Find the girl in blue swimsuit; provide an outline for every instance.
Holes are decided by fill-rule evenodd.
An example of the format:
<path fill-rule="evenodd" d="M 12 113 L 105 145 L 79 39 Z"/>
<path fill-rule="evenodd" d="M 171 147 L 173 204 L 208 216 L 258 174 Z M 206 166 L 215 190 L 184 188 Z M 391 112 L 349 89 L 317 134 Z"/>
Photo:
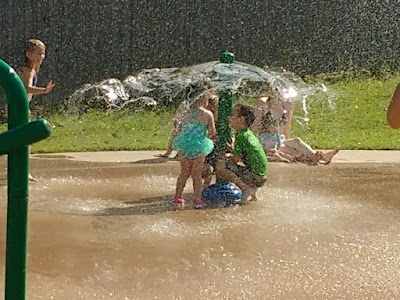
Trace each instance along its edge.
<path fill-rule="evenodd" d="M 37 74 L 39 73 L 40 67 L 45 57 L 46 48 L 45 44 L 41 41 L 36 39 L 30 39 L 24 51 L 25 58 L 25 62 L 23 66 L 19 69 L 18 73 L 26 89 L 29 103 L 34 95 L 42 94 L 46 94 L 52 91 L 54 87 L 52 80 L 44 87 L 38 87 L 38 81 Z M 33 182 L 38 181 L 29 173 L 29 180 Z"/>
<path fill-rule="evenodd" d="M 182 156 L 180 160 L 181 172 L 178 178 L 176 187 L 175 198 L 172 202 L 173 206 L 177 209 L 183 209 L 185 201 L 182 197 L 183 190 L 189 177 L 192 177 L 194 194 L 193 206 L 196 208 L 201 208 L 205 206 L 205 202 L 201 199 L 202 187 L 202 170 L 206 156 L 213 150 L 214 146 L 213 142 L 208 136 L 214 138 L 216 134 L 214 119 L 212 112 L 206 109 L 208 105 L 210 94 L 207 92 L 200 95 L 190 106 L 188 111 L 183 118 L 179 130 L 178 136 L 173 140 L 172 145 L 173 149 L 181 153 Z"/>
<path fill-rule="evenodd" d="M 24 65 L 20 68 L 18 73 L 26 89 L 28 96 L 28 102 L 32 99 L 33 95 L 43 94 L 47 94 L 53 90 L 54 86 L 53 82 L 51 81 L 44 87 L 38 87 L 37 84 L 38 83 L 37 74 L 39 73 L 40 67 L 45 57 L 46 52 L 46 48 L 45 44 L 41 41 L 36 39 L 30 39 L 28 44 L 24 51 L 25 57 L 25 61 Z"/>

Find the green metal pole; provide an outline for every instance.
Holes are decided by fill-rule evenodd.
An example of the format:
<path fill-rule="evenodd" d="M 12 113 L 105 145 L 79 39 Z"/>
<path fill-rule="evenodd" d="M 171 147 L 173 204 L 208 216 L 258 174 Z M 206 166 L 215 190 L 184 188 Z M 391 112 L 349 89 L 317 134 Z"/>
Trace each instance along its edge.
<path fill-rule="evenodd" d="M 29 150 L 27 144 L 16 149 L 8 155 L 8 167 L 7 171 L 8 183 L 7 227 L 6 250 L 5 300 L 25 300 L 26 294 L 26 266 L 27 244 L 28 204 L 28 185 L 29 163 Z M 4 90 L 7 97 L 8 105 L 8 130 L 12 129 L 29 122 L 29 110 L 26 90 L 17 73 L 6 63 L 0 59 L 0 85 Z"/>
<path fill-rule="evenodd" d="M 38 119 L 31 122 L 17 127 L 13 129 L 7 131 L 0 134 L 0 155 L 8 154 L 20 148 L 37 142 L 45 139 L 50 136 L 51 132 L 50 125 L 46 120 L 42 119 Z"/>
<path fill-rule="evenodd" d="M 229 88 L 219 91 L 219 102 L 217 127 L 218 139 L 216 146 L 216 153 L 223 153 L 226 151 L 228 142 L 231 143 L 232 139 L 232 131 L 228 123 L 228 119 L 232 111 L 233 104 L 234 98 L 233 92 Z M 235 57 L 233 53 L 229 52 L 223 52 L 220 56 L 220 62 L 228 64 L 233 64 L 235 61 Z M 216 183 L 222 184 L 227 182 L 223 178 L 217 177 Z"/>

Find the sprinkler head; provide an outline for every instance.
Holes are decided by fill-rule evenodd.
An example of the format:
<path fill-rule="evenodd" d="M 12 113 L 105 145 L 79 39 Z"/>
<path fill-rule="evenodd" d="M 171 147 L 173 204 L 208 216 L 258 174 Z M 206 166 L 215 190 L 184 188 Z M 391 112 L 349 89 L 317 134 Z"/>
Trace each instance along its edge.
<path fill-rule="evenodd" d="M 220 58 L 220 62 L 225 63 L 231 64 L 235 62 L 236 59 L 234 54 L 231 52 L 226 51 L 222 53 L 221 52 Z"/>

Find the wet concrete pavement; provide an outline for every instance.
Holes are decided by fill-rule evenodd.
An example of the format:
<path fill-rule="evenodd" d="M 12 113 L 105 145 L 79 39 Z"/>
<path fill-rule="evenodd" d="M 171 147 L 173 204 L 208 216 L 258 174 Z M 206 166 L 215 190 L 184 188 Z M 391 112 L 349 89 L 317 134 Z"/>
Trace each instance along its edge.
<path fill-rule="evenodd" d="M 158 162 L 154 158 L 155 155 L 162 154 L 162 151 L 115 151 L 111 152 L 105 151 L 101 152 L 74 152 L 57 154 L 35 155 L 32 157 L 58 157 L 67 157 L 71 159 L 82 161 L 109 162 L 136 162 L 140 161 L 147 162 Z M 400 151 L 380 150 L 341 150 L 334 158 L 333 163 L 400 163 Z M 161 158 L 159 161 L 163 161 Z"/>
<path fill-rule="evenodd" d="M 354 154 L 354 163 L 347 163 L 351 156 L 342 151 L 332 165 L 312 167 L 299 164 L 271 164 L 267 184 L 259 192 L 259 201 L 248 206 L 201 210 L 170 211 L 169 201 L 172 197 L 179 168 L 177 162 L 154 158 L 152 152 L 135 153 L 125 152 L 116 153 L 35 155 L 31 163 L 32 172 L 41 182 L 30 185 L 30 215 L 28 269 L 28 299 L 368 299 L 399 299 L 400 258 L 399 237 L 400 233 L 398 193 L 400 170 L 395 152 L 390 159 L 380 151 L 379 156 Z M 0 175 L 2 188 L 1 197 L 1 256 L 0 265 L 4 268 L 4 254 L 6 191 L 4 174 Z M 191 188 L 189 183 L 185 196 L 190 200 Z M 1 160 L 0 167 L 4 171 L 5 161 Z"/>

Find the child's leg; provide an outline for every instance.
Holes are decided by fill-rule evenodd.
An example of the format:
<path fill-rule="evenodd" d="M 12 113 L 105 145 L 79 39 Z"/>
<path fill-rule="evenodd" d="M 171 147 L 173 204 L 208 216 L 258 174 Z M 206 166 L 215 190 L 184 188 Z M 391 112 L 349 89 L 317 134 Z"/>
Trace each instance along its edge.
<path fill-rule="evenodd" d="M 207 188 L 211 183 L 212 179 L 213 170 L 212 166 L 206 163 L 205 163 L 202 170 L 202 175 L 201 173 L 203 180 L 203 190 Z"/>
<path fill-rule="evenodd" d="M 274 154 L 274 158 L 275 157 L 277 162 L 285 162 L 287 163 L 292 162 L 292 157 L 288 155 L 287 155 L 284 153 L 282 153 L 278 151 L 277 150 Z"/>
<path fill-rule="evenodd" d="M 28 176 L 30 182 L 38 182 L 38 179 L 34 177 L 30 174 Z"/>
<path fill-rule="evenodd" d="M 258 189 L 258 187 L 262 185 L 265 180 L 260 178 L 256 179 L 249 169 L 236 165 L 229 161 L 219 161 L 216 166 L 217 175 L 218 175 L 235 184 L 242 190 L 242 195 L 241 204 L 247 204 L 247 201 L 250 200 L 257 201 L 256 193 Z"/>
<path fill-rule="evenodd" d="M 272 162 L 292 162 L 293 160 L 293 158 L 291 156 L 284 153 L 278 150 L 269 150 L 265 151 L 269 161 Z"/>
<path fill-rule="evenodd" d="M 175 199 L 181 199 L 182 197 L 183 191 L 187 181 L 191 173 L 192 163 L 192 161 L 186 158 L 182 157 L 180 161 L 181 171 L 181 172 L 177 180 L 175 196 Z"/>
<path fill-rule="evenodd" d="M 217 162 L 216 167 L 216 172 L 218 176 L 222 177 L 227 180 L 234 183 L 235 184 L 240 188 L 243 190 L 249 188 L 249 186 L 234 172 L 227 168 L 226 164 L 232 162 L 228 162 L 224 160 L 221 160 Z"/>
<path fill-rule="evenodd" d="M 297 153 L 297 155 L 313 155 L 317 152 L 316 151 L 312 149 L 310 145 L 307 144 L 299 138 L 295 138 L 291 139 L 286 139 L 284 142 L 284 147 L 287 147 L 292 149 L 296 151 Z"/>
<path fill-rule="evenodd" d="M 39 180 L 38 179 L 34 177 L 29 173 L 28 178 L 30 182 L 38 182 Z M 29 147 L 29 156 L 31 152 L 31 147 Z"/>
<path fill-rule="evenodd" d="M 277 153 L 284 159 L 285 159 L 290 162 L 293 162 L 294 157 L 285 153 L 280 151 L 279 149 Z"/>
<path fill-rule="evenodd" d="M 202 172 L 204 164 L 205 159 L 205 155 L 204 154 L 199 157 L 193 160 L 192 165 L 191 172 L 191 176 L 193 181 L 194 199 L 195 200 L 201 200 L 202 188 Z"/>
<path fill-rule="evenodd" d="M 316 151 L 315 150 L 311 148 L 311 146 L 307 144 L 299 138 L 295 138 L 293 139 L 285 140 L 283 144 L 279 149 L 282 152 L 286 154 L 296 158 L 297 161 L 305 162 L 310 163 L 316 164 L 320 158 L 320 152 Z"/>

